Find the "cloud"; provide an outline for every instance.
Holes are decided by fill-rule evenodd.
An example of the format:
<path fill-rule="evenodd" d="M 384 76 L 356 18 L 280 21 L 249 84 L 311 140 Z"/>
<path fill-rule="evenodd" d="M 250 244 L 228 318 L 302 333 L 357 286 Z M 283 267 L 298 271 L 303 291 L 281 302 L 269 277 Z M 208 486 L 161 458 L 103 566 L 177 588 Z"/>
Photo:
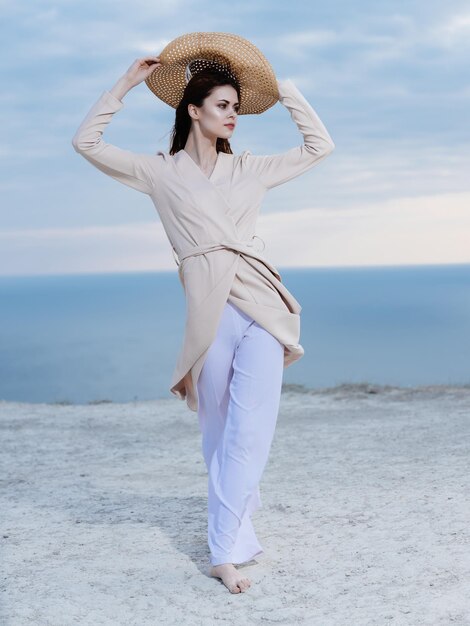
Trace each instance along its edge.
<path fill-rule="evenodd" d="M 445 39 L 445 44 L 449 45 L 460 42 L 469 46 L 470 30 L 470 13 L 465 13 L 463 14 L 457 14 L 452 16 L 446 21 L 436 28 L 436 32 L 441 34 Z"/>
<path fill-rule="evenodd" d="M 350 266 L 470 263 L 470 192 L 397 199 L 369 204 L 354 209 L 306 209 L 299 211 L 278 213 L 260 218 L 257 232 L 267 243 L 265 252 L 276 265 L 286 267 L 311 266 Z"/>
<path fill-rule="evenodd" d="M 169 242 L 161 225 L 155 222 L 99 227 L 29 229 L 18 229 L 0 232 L 0 275 L 30 275 L 107 272 L 149 270 L 168 270 L 176 267 Z"/>
<path fill-rule="evenodd" d="M 265 256 L 279 267 L 363 266 L 450 263 L 470 263 L 470 193 L 464 193 L 401 199 L 365 205 L 359 208 L 349 209 L 309 208 L 259 216 L 257 233 L 266 243 Z M 17 229 L 0 233 L 0 268 L 3 275 L 144 271 L 171 271 L 177 269 L 170 245 L 161 223 L 150 222 L 99 227 L 31 229 Z"/>
<path fill-rule="evenodd" d="M 61 265 L 71 271 L 109 267 L 172 267 L 164 239 L 145 243 L 145 255 L 139 255 L 137 234 L 109 230 L 110 235 L 85 230 L 98 219 L 110 224 L 134 218 L 134 210 L 144 202 L 140 197 L 133 200 L 113 181 L 106 182 L 79 165 L 69 143 L 79 123 L 103 90 L 109 89 L 136 57 L 154 53 L 183 32 L 210 30 L 235 32 L 253 41 L 265 52 L 279 77 L 291 77 L 320 115 L 336 144 L 336 151 L 321 168 L 271 192 L 263 203 L 262 219 L 272 219 L 272 242 L 285 224 L 277 221 L 287 208 L 308 228 L 319 228 L 319 206 L 328 211 L 327 220 L 344 219 L 353 242 L 360 239 L 347 216 L 366 206 L 386 220 L 394 220 L 382 207 L 401 198 L 440 197 L 469 190 L 468 169 L 470 138 L 467 121 L 470 87 L 461 79 L 468 66 L 470 16 L 467 3 L 461 0 L 450 3 L 379 3 L 367 0 L 355 5 L 342 0 L 319 4 L 241 0 L 234 11 L 225 6 L 187 0 L 93 2 L 73 0 L 53 3 L 43 0 L 30 4 L 1 0 L 3 23 L 2 44 L 10 52 L 0 60 L 6 88 L 0 96 L 4 138 L 0 151 L 2 204 L 8 207 L 0 216 L 9 253 L 1 252 L 2 268 L 15 267 L 17 271 L 52 271 Z M 126 97 L 126 106 L 106 134 L 109 142 L 132 150 L 153 153 L 158 149 L 166 149 L 175 114 L 142 84 Z M 277 153 L 299 144 L 301 136 L 279 104 L 260 118 L 243 119 L 232 145 L 237 153 L 247 148 L 258 154 Z M 54 225 L 70 245 L 68 252 L 44 225 Z M 464 213 L 453 222 L 457 242 L 467 224 Z M 114 254 L 113 235 L 128 250 L 123 260 Z M 318 257 L 299 258 L 302 263 L 336 261 L 325 252 Z M 364 243 L 366 263 L 383 258 Z M 427 260 L 433 236 L 423 224 L 429 238 L 420 257 Z M 93 253 L 87 261 L 79 251 L 86 241 Z M 37 225 L 42 233 L 36 240 L 24 226 Z M 78 231 L 69 224 L 83 226 L 82 239 L 73 239 Z M 27 253 L 19 262 L 16 243 Z M 105 242 L 101 256 L 95 247 L 97 241 Z M 454 258 L 445 255 L 435 246 L 436 258 Z M 413 258 L 406 245 L 402 256 Z M 454 257 L 462 257 L 457 244 Z M 325 238 L 332 236 L 325 225 Z M 448 224 L 447 238 L 453 237 Z"/>

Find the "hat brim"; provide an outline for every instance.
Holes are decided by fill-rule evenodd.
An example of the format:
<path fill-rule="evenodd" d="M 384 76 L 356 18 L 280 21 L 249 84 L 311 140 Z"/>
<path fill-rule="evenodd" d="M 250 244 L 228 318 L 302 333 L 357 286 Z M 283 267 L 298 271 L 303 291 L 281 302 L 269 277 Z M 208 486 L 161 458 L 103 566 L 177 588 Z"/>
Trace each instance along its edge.
<path fill-rule="evenodd" d="M 208 32 L 196 32 L 183 35 L 170 42 L 159 54 L 161 65 L 150 74 L 145 81 L 150 90 L 161 100 L 175 109 L 180 104 L 187 82 L 187 72 L 188 64 L 192 63 L 192 75 L 207 66 L 217 66 L 227 73 L 235 77 L 240 87 L 240 102 L 239 115 L 248 114 L 258 114 L 267 110 L 279 100 L 279 94 L 276 77 L 270 64 L 258 48 L 248 40 L 230 33 Z"/>

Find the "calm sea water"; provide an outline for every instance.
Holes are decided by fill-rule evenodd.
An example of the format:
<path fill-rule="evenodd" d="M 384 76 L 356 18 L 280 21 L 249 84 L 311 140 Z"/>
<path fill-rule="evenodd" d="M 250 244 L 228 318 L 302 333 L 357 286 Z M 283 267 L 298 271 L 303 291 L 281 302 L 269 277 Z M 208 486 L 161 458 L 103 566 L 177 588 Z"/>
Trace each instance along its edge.
<path fill-rule="evenodd" d="M 0 399 L 13 401 L 85 403 L 102 400 L 122 402 L 173 397 L 169 390 L 171 376 L 182 341 L 184 325 L 184 294 L 176 272 L 32 277 L 0 277 Z M 306 356 L 284 370 L 284 382 L 319 388 L 344 383 L 364 382 L 410 386 L 425 384 L 470 384 L 470 265 L 446 265 L 374 268 L 330 268 L 295 270 L 279 268 L 285 284 L 301 304 L 301 340 Z"/>

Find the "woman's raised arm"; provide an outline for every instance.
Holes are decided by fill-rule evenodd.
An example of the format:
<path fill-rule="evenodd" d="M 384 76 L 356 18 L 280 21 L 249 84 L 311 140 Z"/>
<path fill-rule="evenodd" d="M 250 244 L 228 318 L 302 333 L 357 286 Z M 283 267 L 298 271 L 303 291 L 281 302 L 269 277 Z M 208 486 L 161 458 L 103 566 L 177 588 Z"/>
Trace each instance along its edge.
<path fill-rule="evenodd" d="M 80 125 L 72 140 L 74 149 L 97 168 L 114 179 L 144 193 L 150 194 L 154 188 L 156 160 L 156 155 L 137 153 L 117 147 L 104 141 L 103 136 L 104 129 L 111 120 L 114 114 L 122 108 L 124 104 L 121 99 L 130 89 L 144 80 L 155 68 L 155 64 L 160 65 L 159 57 L 145 57 L 134 62 L 126 73 L 121 77 L 110 91 L 105 90 L 92 107 Z"/>
<path fill-rule="evenodd" d="M 313 108 L 291 80 L 287 79 L 282 81 L 277 80 L 280 97 L 280 102 L 289 110 L 292 119 L 296 124 L 303 137 L 303 144 L 280 154 L 262 156 L 252 155 L 250 151 L 244 151 L 243 156 L 246 165 L 258 178 L 267 189 L 271 188 L 284 183 L 303 173 L 328 156 L 334 149 L 335 145 L 323 123 Z"/>

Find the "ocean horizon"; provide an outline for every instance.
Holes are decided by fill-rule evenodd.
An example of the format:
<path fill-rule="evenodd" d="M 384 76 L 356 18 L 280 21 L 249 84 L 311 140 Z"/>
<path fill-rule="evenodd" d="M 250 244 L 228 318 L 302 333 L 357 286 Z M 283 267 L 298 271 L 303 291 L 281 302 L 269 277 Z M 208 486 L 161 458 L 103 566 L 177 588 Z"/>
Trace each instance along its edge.
<path fill-rule="evenodd" d="M 101 402 L 124 402 L 176 397 L 169 392 L 170 380 L 183 339 L 185 306 L 184 293 L 175 270 L 163 272 L 134 272 L 0 277 L 0 401 L 83 404 Z M 306 351 L 304 357 L 284 370 L 284 385 L 318 389 L 345 384 L 363 384 L 405 386 L 470 384 L 470 264 L 448 265 L 297 268 L 279 268 L 283 282 L 302 306 L 300 342 Z"/>

